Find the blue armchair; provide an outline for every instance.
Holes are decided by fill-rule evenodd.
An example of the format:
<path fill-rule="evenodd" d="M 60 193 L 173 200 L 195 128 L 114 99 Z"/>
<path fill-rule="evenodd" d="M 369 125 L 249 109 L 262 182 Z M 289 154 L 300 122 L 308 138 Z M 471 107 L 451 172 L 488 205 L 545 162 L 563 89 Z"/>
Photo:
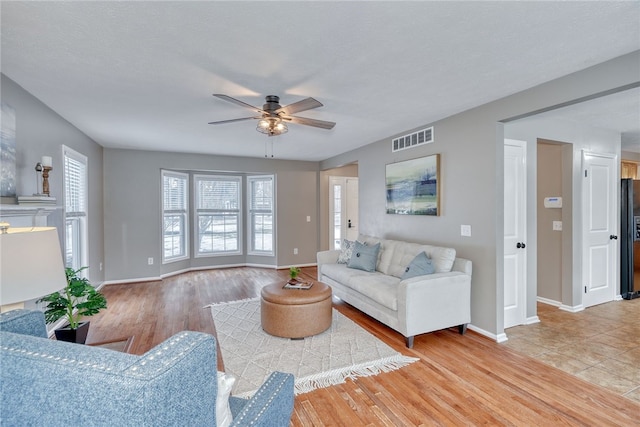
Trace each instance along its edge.
<path fill-rule="evenodd" d="M 43 315 L 40 311 L 16 310 L 0 314 L 0 426 L 27 425 L 66 426 L 70 425 L 141 426 L 216 426 L 215 399 L 217 392 L 216 347 L 214 336 L 195 332 L 178 333 L 140 357 L 101 348 L 63 342 L 48 339 Z M 230 397 L 230 405 L 233 415 L 233 426 L 289 426 L 293 407 L 293 375 L 274 372 L 250 400 Z"/>

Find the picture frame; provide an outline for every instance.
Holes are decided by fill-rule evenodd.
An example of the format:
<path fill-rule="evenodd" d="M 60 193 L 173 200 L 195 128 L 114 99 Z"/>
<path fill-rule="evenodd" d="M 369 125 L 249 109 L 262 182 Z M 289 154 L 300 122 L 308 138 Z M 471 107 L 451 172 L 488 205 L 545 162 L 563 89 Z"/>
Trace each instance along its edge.
<path fill-rule="evenodd" d="M 440 154 L 435 154 L 429 156 L 393 163 L 386 165 L 386 214 L 439 216 L 441 211 L 440 206 Z"/>
<path fill-rule="evenodd" d="M 6 103 L 2 102 L 0 112 L 0 160 L 0 197 L 5 198 L 14 198 L 16 195 L 16 114 L 15 109 Z"/>

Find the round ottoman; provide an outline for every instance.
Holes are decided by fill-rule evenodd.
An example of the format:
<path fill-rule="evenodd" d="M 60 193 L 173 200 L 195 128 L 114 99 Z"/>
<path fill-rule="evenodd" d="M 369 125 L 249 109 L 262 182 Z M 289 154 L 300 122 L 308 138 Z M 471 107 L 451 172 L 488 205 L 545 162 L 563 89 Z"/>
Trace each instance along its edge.
<path fill-rule="evenodd" d="M 306 290 L 283 288 L 285 282 L 278 282 L 263 287 L 261 291 L 261 323 L 264 331 L 274 336 L 297 339 L 318 334 L 330 328 L 332 319 L 332 291 L 329 286 L 321 282 L 315 282 L 311 288 Z"/>

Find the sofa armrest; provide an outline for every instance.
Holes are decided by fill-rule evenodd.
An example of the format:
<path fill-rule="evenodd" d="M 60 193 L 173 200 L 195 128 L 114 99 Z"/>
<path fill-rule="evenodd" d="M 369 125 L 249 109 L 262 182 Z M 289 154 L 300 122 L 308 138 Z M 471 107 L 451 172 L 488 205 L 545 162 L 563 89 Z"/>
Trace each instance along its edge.
<path fill-rule="evenodd" d="M 326 251 L 321 251 L 317 253 L 317 268 L 318 280 L 320 280 L 322 275 L 322 264 L 336 264 L 341 250 L 328 250 Z"/>
<path fill-rule="evenodd" d="M 234 397 L 230 397 L 230 405 L 234 413 L 232 426 L 262 426 L 266 427 L 275 426 L 288 426 L 290 422 L 294 404 L 294 379 L 293 375 L 280 372 L 273 372 L 251 399 L 247 400 Z"/>
<path fill-rule="evenodd" d="M 398 290 L 398 308 L 399 316 L 404 317 L 399 323 L 407 325 L 406 337 L 418 334 L 460 325 L 470 323 L 470 306 L 471 276 L 457 271 L 446 273 L 439 273 L 411 278 L 400 282 Z"/>
<path fill-rule="evenodd" d="M 19 309 L 0 314 L 0 330 L 25 335 L 29 335 L 38 337 L 47 338 L 47 333 L 45 319 L 43 313 L 39 311 Z"/>
<path fill-rule="evenodd" d="M 456 271 L 461 272 L 470 276 L 472 275 L 472 261 L 466 259 L 460 258 L 456 258 L 452 267 L 452 271 Z"/>

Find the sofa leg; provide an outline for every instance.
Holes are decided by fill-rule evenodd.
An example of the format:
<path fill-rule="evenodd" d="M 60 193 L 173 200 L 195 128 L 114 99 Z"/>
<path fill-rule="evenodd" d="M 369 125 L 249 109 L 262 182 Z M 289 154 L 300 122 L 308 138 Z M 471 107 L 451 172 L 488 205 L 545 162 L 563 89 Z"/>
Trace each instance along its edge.
<path fill-rule="evenodd" d="M 407 348 L 413 348 L 414 338 L 414 336 L 409 336 L 411 337 L 405 337 L 405 340 Z"/>
<path fill-rule="evenodd" d="M 465 333 L 467 329 L 467 324 L 463 324 L 458 326 L 459 332 L 461 335 L 465 334 Z"/>

